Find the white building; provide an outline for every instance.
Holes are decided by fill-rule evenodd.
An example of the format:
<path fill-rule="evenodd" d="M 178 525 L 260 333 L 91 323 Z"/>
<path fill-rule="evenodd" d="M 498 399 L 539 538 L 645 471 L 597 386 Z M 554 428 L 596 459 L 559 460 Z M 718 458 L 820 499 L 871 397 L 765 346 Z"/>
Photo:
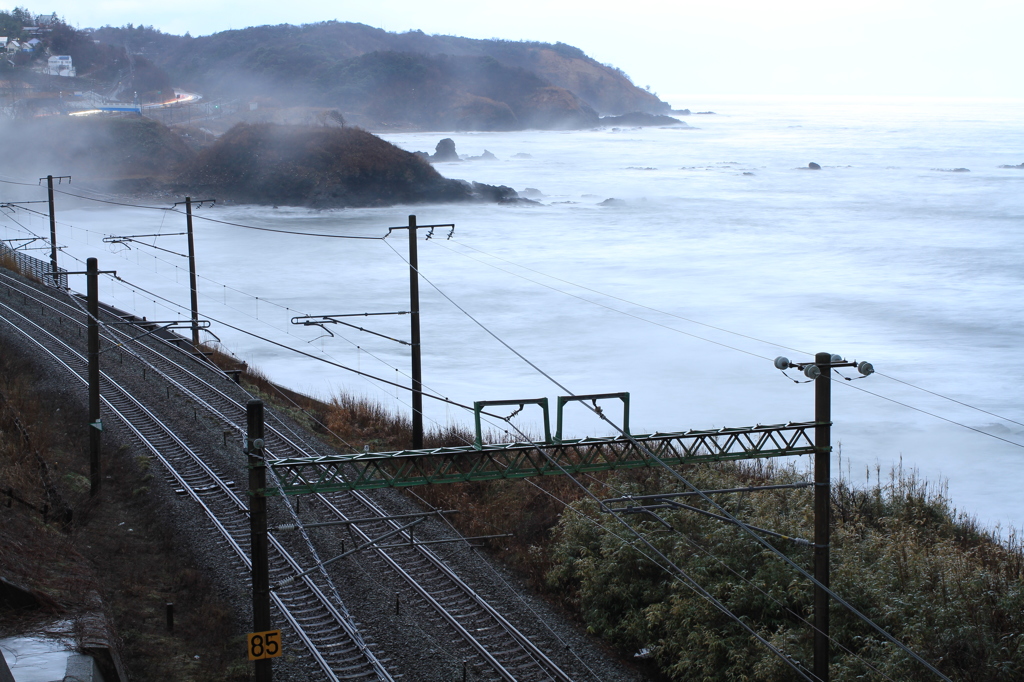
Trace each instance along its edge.
<path fill-rule="evenodd" d="M 48 60 L 46 71 L 48 75 L 68 77 L 76 77 L 76 71 L 72 63 L 72 58 L 67 55 L 61 55 L 59 56 L 51 56 Z"/>

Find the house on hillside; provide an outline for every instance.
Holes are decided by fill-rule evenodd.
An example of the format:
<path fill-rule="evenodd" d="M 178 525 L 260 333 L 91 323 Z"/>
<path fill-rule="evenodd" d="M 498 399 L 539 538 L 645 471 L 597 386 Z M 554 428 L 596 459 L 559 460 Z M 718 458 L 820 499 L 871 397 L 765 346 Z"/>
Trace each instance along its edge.
<path fill-rule="evenodd" d="M 59 18 L 55 12 L 50 15 L 38 15 L 36 18 L 36 24 L 40 27 L 44 26 L 48 26 L 59 22 Z"/>
<path fill-rule="evenodd" d="M 76 71 L 73 65 L 71 56 L 65 55 L 49 56 L 45 73 L 53 76 L 72 77 L 76 77 Z"/>
<path fill-rule="evenodd" d="M 42 45 L 42 41 L 37 38 L 33 38 L 23 44 L 22 50 L 26 52 L 30 52 L 35 50 L 38 46 Z"/>
<path fill-rule="evenodd" d="M 10 39 L 6 44 L 5 48 L 6 52 L 11 53 L 15 53 L 21 51 L 21 45 L 17 39 Z"/>

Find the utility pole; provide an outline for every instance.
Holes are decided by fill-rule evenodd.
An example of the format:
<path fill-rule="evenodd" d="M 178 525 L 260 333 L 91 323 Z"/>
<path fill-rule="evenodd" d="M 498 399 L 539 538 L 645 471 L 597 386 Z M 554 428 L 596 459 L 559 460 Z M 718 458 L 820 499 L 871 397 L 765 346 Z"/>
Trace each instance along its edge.
<path fill-rule="evenodd" d="M 412 413 L 412 449 L 423 449 L 423 398 L 421 368 L 421 349 L 419 307 L 419 285 L 417 242 L 417 229 L 428 229 L 427 239 L 431 239 L 435 228 L 450 228 L 448 239 L 454 234 L 455 224 L 418 225 L 416 215 L 410 215 L 406 226 L 388 228 L 388 234 L 397 229 L 407 229 L 409 233 L 410 295 L 411 337 Z"/>
<path fill-rule="evenodd" d="M 253 633 L 265 633 L 271 630 L 269 573 L 266 485 L 266 471 L 264 457 L 264 406 L 261 400 L 250 400 L 247 404 L 247 430 L 245 450 L 248 457 L 249 477 L 249 502 L 252 584 Z M 255 663 L 255 682 L 272 682 L 272 661 L 268 658 L 259 658 Z M 263 645 L 261 640 L 259 655 L 263 654 Z"/>
<path fill-rule="evenodd" d="M 101 474 L 100 453 L 102 426 L 100 415 L 99 331 L 98 326 L 99 307 L 98 302 L 98 266 L 96 258 L 87 258 L 87 267 L 88 356 L 89 417 L 90 459 L 90 496 L 95 497 L 99 492 L 101 485 Z"/>
<path fill-rule="evenodd" d="M 192 325 L 192 341 L 194 350 L 198 350 L 199 342 L 199 327 L 197 289 L 197 280 L 193 231 L 192 210 L 193 201 L 190 197 L 186 197 L 185 202 L 177 202 L 172 207 L 176 207 L 184 203 L 186 208 L 187 239 L 190 282 L 190 302 Z M 203 199 L 195 202 L 200 209 L 204 203 L 214 204 L 216 199 Z"/>
<path fill-rule="evenodd" d="M 419 305 L 417 237 L 416 215 L 410 215 L 408 219 L 410 278 L 411 352 L 412 392 L 412 426 L 413 432 L 412 449 L 423 449 L 423 422 L 422 405 L 423 407 Z"/>
<path fill-rule="evenodd" d="M 190 197 L 186 197 L 185 203 L 186 207 L 187 232 L 188 252 L 190 279 L 191 301 L 192 333 L 192 341 L 194 349 L 198 351 L 199 341 L 197 290 L 197 288 L 192 216 L 192 205 Z"/>
<path fill-rule="evenodd" d="M 814 444 L 814 519 L 813 570 L 815 583 L 813 594 L 814 611 L 813 616 L 813 676 L 820 682 L 829 682 L 830 625 L 829 612 L 830 560 L 831 416 L 831 386 L 833 370 L 839 368 L 856 368 L 863 379 L 876 371 L 870 362 L 845 361 L 841 356 L 820 351 L 812 362 L 792 362 L 782 355 L 774 360 L 775 367 L 784 373 L 789 368 L 799 369 L 814 385 L 815 397 Z M 853 378 L 843 376 L 848 382 Z"/>
<path fill-rule="evenodd" d="M 59 286 L 58 272 L 55 215 L 53 183 L 55 176 L 48 175 L 45 179 L 47 179 L 51 245 L 51 265 L 53 276 L 53 282 L 54 286 Z M 71 183 L 71 176 L 56 176 L 59 183 L 65 178 Z"/>
<path fill-rule="evenodd" d="M 820 352 L 815 355 L 815 364 L 820 372 L 814 381 L 815 399 L 815 436 L 814 475 L 814 575 L 817 582 L 814 588 L 814 624 L 813 673 L 820 682 L 829 682 L 829 596 L 825 590 L 830 584 L 830 475 L 831 453 L 830 433 L 831 429 L 831 389 L 833 358 L 830 353 Z"/>

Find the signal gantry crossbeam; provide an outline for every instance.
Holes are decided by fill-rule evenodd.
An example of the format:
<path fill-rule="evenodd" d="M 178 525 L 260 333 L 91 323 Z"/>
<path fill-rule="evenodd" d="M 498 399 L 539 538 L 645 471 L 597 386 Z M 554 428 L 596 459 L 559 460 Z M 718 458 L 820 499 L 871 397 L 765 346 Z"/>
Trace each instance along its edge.
<path fill-rule="evenodd" d="M 648 451 L 664 464 L 675 465 L 708 462 L 815 454 L 814 429 L 823 425 L 816 422 L 791 423 L 786 424 L 599 438 L 569 439 L 553 442 L 523 442 L 478 446 L 469 446 L 272 460 L 264 464 L 275 472 L 281 486 L 264 488 L 267 496 L 296 495 L 344 490 L 359 490 L 432 484 L 510 479 L 657 466 L 662 465 L 649 455 Z"/>

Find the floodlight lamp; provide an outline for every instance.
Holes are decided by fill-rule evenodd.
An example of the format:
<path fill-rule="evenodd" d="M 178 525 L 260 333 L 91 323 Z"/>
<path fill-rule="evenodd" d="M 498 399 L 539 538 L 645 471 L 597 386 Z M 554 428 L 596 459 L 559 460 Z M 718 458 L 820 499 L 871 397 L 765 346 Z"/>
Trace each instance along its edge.
<path fill-rule="evenodd" d="M 839 363 L 843 362 L 843 359 L 841 355 L 837 354 L 832 354 L 830 360 L 831 363 Z"/>
<path fill-rule="evenodd" d="M 867 376 L 871 374 L 875 371 L 872 364 L 866 361 L 862 361 L 857 365 L 857 369 L 862 375 Z"/>
<path fill-rule="evenodd" d="M 803 374 L 811 380 L 815 380 L 820 377 L 821 373 L 820 368 L 816 365 L 812 364 L 804 367 Z"/>
<path fill-rule="evenodd" d="M 790 363 L 789 359 L 783 356 L 778 356 L 774 361 L 774 365 L 777 369 L 782 370 L 788 369 L 790 367 Z"/>

